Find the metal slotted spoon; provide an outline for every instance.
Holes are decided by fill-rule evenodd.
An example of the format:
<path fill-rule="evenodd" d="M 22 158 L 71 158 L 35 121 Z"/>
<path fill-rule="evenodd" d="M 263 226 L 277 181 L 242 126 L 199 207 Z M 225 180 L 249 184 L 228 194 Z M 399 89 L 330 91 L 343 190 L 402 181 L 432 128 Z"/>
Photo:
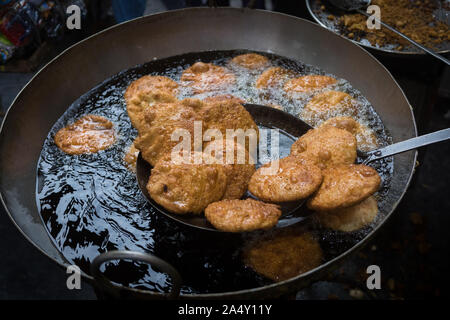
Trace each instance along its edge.
<path fill-rule="evenodd" d="M 286 112 L 271 107 L 252 104 L 243 104 L 259 126 L 279 129 L 285 135 L 284 142 L 290 144 L 279 148 L 290 149 L 290 145 L 298 138 L 312 128 L 309 124 Z M 142 157 L 139 152 L 136 164 L 137 181 L 140 189 L 152 207 L 157 211 L 174 220 L 180 223 L 196 228 L 210 231 L 223 232 L 214 228 L 203 215 L 176 214 L 172 213 L 155 202 L 148 193 L 146 186 L 148 182 L 152 167 Z M 367 152 L 362 152 L 358 150 L 358 155 L 360 159 L 360 163 L 365 164 L 387 157 L 431 144 L 450 139 L 450 127 L 439 131 L 413 138 L 400 142 L 375 150 Z M 286 203 L 281 203 L 282 214 L 275 228 L 283 228 L 300 222 L 313 213 L 304 206 L 305 199 L 299 201 Z M 250 193 L 244 197 L 253 197 Z"/>

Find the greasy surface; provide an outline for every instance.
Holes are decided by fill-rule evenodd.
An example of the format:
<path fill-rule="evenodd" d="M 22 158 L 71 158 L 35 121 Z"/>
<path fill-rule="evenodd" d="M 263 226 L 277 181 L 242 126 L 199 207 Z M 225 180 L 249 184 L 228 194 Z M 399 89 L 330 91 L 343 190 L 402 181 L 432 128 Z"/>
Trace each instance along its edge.
<path fill-rule="evenodd" d="M 338 209 L 330 211 L 325 211 L 317 212 L 315 216 L 323 227 L 338 231 L 349 232 L 363 228 L 373 222 L 378 212 L 377 202 L 374 196 L 370 196 L 370 197 L 357 204 L 350 207 Z"/>
<path fill-rule="evenodd" d="M 231 59 L 231 64 L 232 63 L 241 67 L 247 68 L 250 69 L 256 69 L 261 68 L 269 64 L 269 60 L 267 57 L 257 54 L 251 53 L 247 53 L 249 54 L 245 54 L 239 55 Z"/>
<path fill-rule="evenodd" d="M 145 75 L 134 81 L 130 83 L 130 84 L 125 91 L 124 96 L 127 105 L 133 102 L 133 99 L 137 97 L 140 93 L 145 92 L 163 92 L 170 95 L 175 96 L 178 91 L 178 84 L 170 78 L 163 76 L 159 76 Z"/>
<path fill-rule="evenodd" d="M 135 141 L 133 141 L 128 148 L 123 160 L 124 161 L 126 166 L 130 171 L 135 172 L 136 170 L 136 164 L 137 158 L 139 151 L 136 147 L 135 145 Z"/>
<path fill-rule="evenodd" d="M 296 78 L 292 79 L 286 82 L 283 88 L 286 93 L 290 94 L 301 93 L 310 91 L 314 91 L 336 83 L 336 79 L 328 76 L 318 75 L 307 75 Z"/>
<path fill-rule="evenodd" d="M 293 72 L 287 69 L 280 67 L 272 67 L 265 70 L 257 79 L 255 84 L 256 88 L 261 89 L 280 86 L 289 78 L 287 77 L 293 76 Z"/>
<path fill-rule="evenodd" d="M 217 162 L 224 165 L 227 177 L 227 186 L 222 198 L 225 199 L 239 199 L 244 195 L 247 190 L 249 181 L 255 170 L 255 159 L 251 157 L 245 147 L 233 140 L 227 139 L 215 140 L 207 144 L 204 149 L 204 152 L 213 156 L 218 160 Z M 232 155 L 228 153 L 232 151 Z"/>
<path fill-rule="evenodd" d="M 323 122 L 320 126 L 333 126 L 337 128 L 343 129 L 351 133 L 356 137 L 357 143 L 357 149 L 363 151 L 368 151 L 376 149 L 378 145 L 376 136 L 373 130 L 369 128 L 365 125 L 361 124 L 352 118 L 350 117 L 334 117 Z"/>
<path fill-rule="evenodd" d="M 235 76 L 228 70 L 223 67 L 212 64 L 212 63 L 197 62 L 191 66 L 184 71 L 182 75 L 180 80 L 184 82 L 183 85 L 191 87 L 194 93 L 199 93 L 215 91 L 219 91 L 224 89 L 229 86 L 235 82 Z"/>
<path fill-rule="evenodd" d="M 207 155 L 199 153 L 202 158 L 202 163 L 198 164 L 192 163 L 174 163 L 169 156 L 165 157 L 158 161 L 152 170 L 147 187 L 150 196 L 159 204 L 168 210 L 174 213 L 183 214 L 189 213 L 200 214 L 211 203 L 221 199 L 226 189 L 227 177 L 223 166 L 215 164 L 207 164 Z M 192 154 L 193 160 L 196 155 Z M 213 162 L 210 159 L 209 163 Z"/>
<path fill-rule="evenodd" d="M 314 126 L 321 120 L 326 120 L 330 118 L 343 115 L 348 116 L 356 115 L 357 113 L 356 107 L 350 95 L 340 91 L 336 91 L 326 91 L 316 95 L 309 101 L 301 112 L 299 116 L 311 125 Z"/>
<path fill-rule="evenodd" d="M 315 165 L 312 161 L 305 159 L 290 156 L 279 160 L 276 160 L 263 166 L 257 170 L 250 180 L 249 187 L 249 191 L 255 196 L 264 201 L 273 202 L 281 202 L 301 200 L 307 197 L 319 188 L 322 181 L 322 174 L 320 168 Z"/>
<path fill-rule="evenodd" d="M 317 240 L 309 233 L 294 229 L 289 232 L 268 234 L 267 238 L 259 239 L 252 243 L 244 250 L 243 257 L 244 261 L 247 265 L 258 273 L 276 282 L 288 279 L 297 276 L 318 266 L 322 262 L 323 256 L 321 248 Z"/>
<path fill-rule="evenodd" d="M 204 105 L 201 101 L 192 99 L 187 99 L 177 102 L 158 105 L 158 108 L 149 108 L 144 111 L 145 122 L 146 124 L 145 128 L 139 131 L 139 135 L 135 142 L 136 148 L 140 150 L 144 159 L 154 166 L 158 160 L 167 153 L 171 153 L 174 147 L 181 142 L 177 140 L 173 141 L 171 138 L 175 130 L 180 129 L 187 130 L 191 138 L 191 143 L 193 143 L 194 131 L 194 121 L 202 120 L 197 113 Z"/>
<path fill-rule="evenodd" d="M 378 190 L 380 183 L 380 177 L 376 170 L 368 166 L 362 165 L 338 165 L 328 168 L 322 171 L 324 177 L 323 182 L 319 189 L 307 203 L 309 208 L 319 211 L 325 211 L 343 208 L 351 206 L 365 199 Z"/>
<path fill-rule="evenodd" d="M 115 141 L 115 136 L 113 123 L 107 119 L 103 117 L 95 115 L 87 115 L 77 120 L 73 123 L 61 129 L 55 134 L 54 139 L 55 144 L 64 152 L 71 155 L 77 155 L 89 153 L 95 153 L 111 146 Z"/>
<path fill-rule="evenodd" d="M 357 143 L 355 136 L 346 130 L 337 128 L 333 126 L 323 126 L 323 127 L 312 129 L 295 141 L 291 148 L 291 155 L 305 157 L 311 160 L 322 169 L 332 165 L 341 164 L 351 164 L 355 162 L 357 154 L 356 155 Z"/>
<path fill-rule="evenodd" d="M 260 229 L 268 229 L 273 227 L 278 221 L 278 219 L 281 215 L 281 211 L 277 205 L 269 204 L 251 199 L 246 199 L 244 200 L 223 200 L 209 204 L 205 211 L 205 216 L 210 223 L 216 228 L 223 231 L 232 232 L 237 232 L 252 231 Z"/>
<path fill-rule="evenodd" d="M 232 101 L 236 103 L 241 104 L 245 103 L 246 102 L 242 99 L 238 97 L 234 96 L 230 94 L 226 94 L 222 95 L 210 96 L 204 99 L 203 98 L 203 102 L 210 103 L 223 102 Z"/>

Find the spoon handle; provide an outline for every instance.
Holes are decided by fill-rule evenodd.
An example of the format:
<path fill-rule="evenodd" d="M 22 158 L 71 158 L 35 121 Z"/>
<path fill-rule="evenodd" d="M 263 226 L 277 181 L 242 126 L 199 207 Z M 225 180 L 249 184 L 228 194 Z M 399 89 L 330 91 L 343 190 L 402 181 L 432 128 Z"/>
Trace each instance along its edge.
<path fill-rule="evenodd" d="M 420 49 L 445 63 L 445 64 L 450 65 L 450 61 L 441 55 L 440 55 L 433 51 L 423 46 L 410 38 L 396 29 L 385 23 L 375 17 L 374 18 L 375 20 L 391 31 L 395 33 L 411 43 Z M 364 15 L 368 17 L 372 17 L 368 13 L 362 10 L 355 10 L 359 13 Z"/>
<path fill-rule="evenodd" d="M 363 165 L 373 161 L 407 151 L 431 144 L 450 139 L 450 127 L 439 131 L 413 138 L 400 142 L 387 146 L 383 148 L 371 151 L 366 153 L 367 158 L 363 161 Z"/>

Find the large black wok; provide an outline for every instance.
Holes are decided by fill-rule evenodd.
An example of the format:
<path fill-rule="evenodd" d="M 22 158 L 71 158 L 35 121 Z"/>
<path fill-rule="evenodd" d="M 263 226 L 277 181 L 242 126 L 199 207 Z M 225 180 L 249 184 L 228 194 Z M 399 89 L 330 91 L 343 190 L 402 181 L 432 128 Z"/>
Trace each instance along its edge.
<path fill-rule="evenodd" d="M 27 239 L 43 253 L 63 267 L 69 264 L 62 254 L 56 249 L 43 224 L 36 205 L 36 167 L 43 143 L 51 127 L 73 101 L 93 87 L 120 71 L 156 58 L 161 58 L 185 53 L 212 50 L 246 49 L 270 52 L 317 66 L 330 73 L 347 80 L 371 102 L 395 142 L 416 136 L 416 127 L 411 107 L 399 86 L 385 68 L 367 52 L 350 41 L 308 21 L 282 14 L 256 10 L 224 8 L 195 8 L 168 12 L 145 17 L 115 26 L 89 38 L 68 49 L 42 69 L 19 94 L 8 111 L 1 128 L 0 145 L 0 189 L 2 201 L 12 221 Z M 295 290 L 316 279 L 367 242 L 393 212 L 407 189 L 414 170 L 416 152 L 409 152 L 395 156 L 391 187 L 381 210 L 387 213 L 385 218 L 361 241 L 349 250 L 315 269 L 287 281 L 248 290 L 208 294 L 184 294 L 181 298 L 250 298 L 275 296 Z M 86 280 L 93 281 L 90 275 L 83 273 Z M 136 291 L 136 296 L 144 296 Z"/>

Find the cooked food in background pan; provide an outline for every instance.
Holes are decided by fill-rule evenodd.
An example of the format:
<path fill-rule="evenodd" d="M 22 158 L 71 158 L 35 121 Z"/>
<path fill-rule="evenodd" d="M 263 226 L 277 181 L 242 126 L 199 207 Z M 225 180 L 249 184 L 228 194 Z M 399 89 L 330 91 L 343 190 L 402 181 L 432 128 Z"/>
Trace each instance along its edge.
<path fill-rule="evenodd" d="M 308 75 L 295 78 L 291 79 L 285 83 L 283 88 L 285 92 L 290 95 L 294 95 L 297 93 L 301 93 L 315 91 L 336 83 L 336 79 L 328 76 L 318 75 Z"/>
<path fill-rule="evenodd" d="M 284 82 L 288 80 L 288 78 L 294 76 L 294 72 L 290 70 L 279 67 L 271 67 L 263 72 L 258 78 L 255 84 L 256 88 L 261 89 L 274 88 L 282 86 Z"/>
<path fill-rule="evenodd" d="M 246 193 L 250 179 L 255 171 L 255 159 L 253 159 L 245 147 L 234 140 L 228 139 L 216 140 L 206 144 L 204 152 L 215 157 L 218 161 L 218 163 L 223 164 L 226 170 L 227 180 L 227 185 L 222 199 L 239 199 Z M 229 154 L 230 150 L 234 154 Z"/>
<path fill-rule="evenodd" d="M 325 126 L 314 129 L 312 129 L 295 141 L 291 148 L 291 155 L 296 156 L 301 156 L 311 160 L 322 169 L 337 164 L 351 164 L 355 162 L 357 155 L 357 142 L 355 136 L 346 130 L 337 128 L 332 126 Z"/>
<path fill-rule="evenodd" d="M 198 164 L 194 163 L 175 163 L 169 154 L 164 157 L 157 162 L 152 170 L 147 187 L 150 196 L 159 204 L 173 213 L 184 214 L 189 213 L 200 214 L 211 203 L 222 199 L 227 185 L 226 169 L 222 165 L 214 164 L 214 159 L 208 159 L 209 155 L 202 153 L 195 154 L 195 151 L 192 155 L 192 160 L 197 156 L 201 157 L 202 162 Z"/>
<path fill-rule="evenodd" d="M 327 91 L 316 95 L 308 102 L 299 115 L 301 119 L 313 126 L 315 126 L 321 121 L 338 116 L 351 116 L 356 115 L 358 111 L 352 98 L 349 94 L 339 91 Z"/>
<path fill-rule="evenodd" d="M 258 169 L 251 178 L 249 185 L 249 191 L 255 196 L 264 201 L 271 202 L 285 202 L 302 200 L 314 193 L 319 187 L 322 182 L 322 174 L 320 168 L 316 166 L 313 162 L 308 159 L 298 158 L 291 156 L 265 164 Z"/>
<path fill-rule="evenodd" d="M 61 129 L 55 134 L 54 139 L 55 144 L 64 152 L 71 155 L 77 155 L 89 153 L 95 153 L 111 146 L 115 141 L 115 134 L 112 122 L 105 118 L 97 115 L 87 115 L 82 117 L 73 123 Z"/>
<path fill-rule="evenodd" d="M 323 182 L 319 189 L 307 202 L 309 208 L 318 211 L 327 211 L 349 207 L 362 201 L 377 191 L 380 185 L 381 180 L 379 175 L 376 170 L 369 166 L 352 164 L 348 165 L 342 164 L 330 167 L 322 171 L 324 177 Z"/>
<path fill-rule="evenodd" d="M 248 53 L 246 54 L 242 54 L 237 56 L 230 60 L 232 61 L 230 62 L 241 67 L 249 69 L 258 69 L 268 65 L 270 60 L 266 57 L 258 54 L 252 53 Z"/>
<path fill-rule="evenodd" d="M 349 207 L 327 211 L 316 212 L 316 217 L 323 227 L 338 231 L 347 232 L 355 231 L 365 227 L 372 223 L 378 214 L 378 210 L 377 201 L 374 196 L 371 196 L 361 202 Z"/>
<path fill-rule="evenodd" d="M 279 232 L 275 232 L 262 239 L 257 239 L 244 248 L 243 255 L 243 259 L 245 264 L 256 272 L 276 282 L 286 280 L 299 275 L 313 269 L 321 264 L 323 259 L 323 253 L 319 243 L 310 233 L 295 229 L 289 231 Z"/>
<path fill-rule="evenodd" d="M 229 71 L 223 67 L 219 66 L 209 63 L 197 62 L 188 68 L 184 71 L 181 77 L 181 81 L 183 81 L 186 86 L 191 87 L 194 93 L 197 94 L 205 92 L 217 91 L 224 90 L 235 82 L 235 76 Z"/>
<path fill-rule="evenodd" d="M 241 232 L 259 230 L 269 229 L 276 225 L 281 214 L 281 211 L 278 206 L 251 199 L 242 200 L 236 199 L 234 200 L 223 200 L 209 204 L 205 211 L 205 216 L 210 223 L 216 228 L 223 231 L 232 232 Z"/>

